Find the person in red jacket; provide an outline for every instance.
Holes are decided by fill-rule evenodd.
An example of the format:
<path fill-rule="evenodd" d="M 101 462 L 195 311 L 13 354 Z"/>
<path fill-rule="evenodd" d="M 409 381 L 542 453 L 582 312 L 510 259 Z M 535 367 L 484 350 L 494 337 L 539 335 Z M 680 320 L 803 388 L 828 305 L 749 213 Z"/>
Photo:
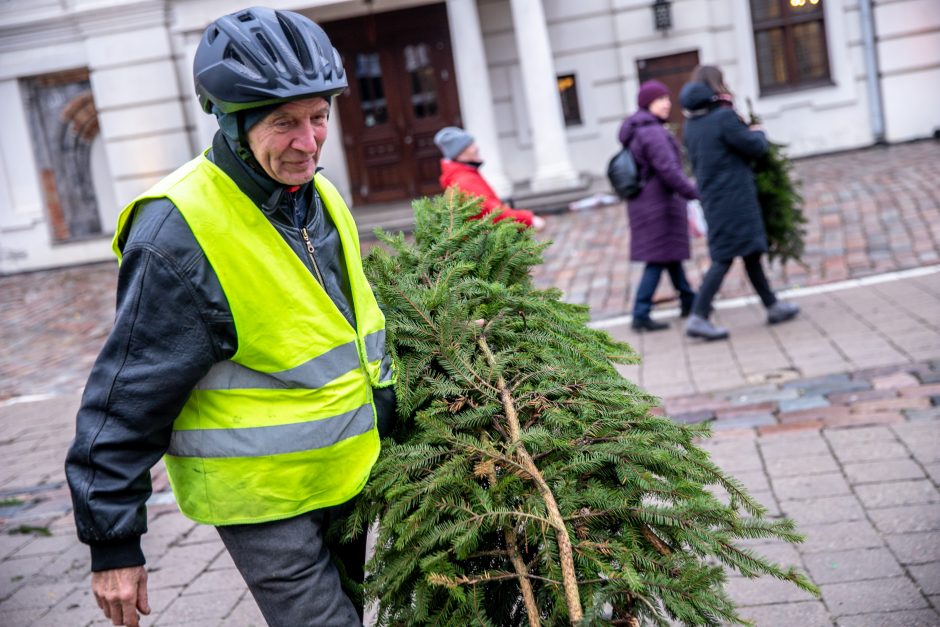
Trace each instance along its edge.
<path fill-rule="evenodd" d="M 483 210 L 473 219 L 478 219 L 494 211 L 499 213 L 495 220 L 512 219 L 540 231 L 545 226 L 545 220 L 530 211 L 513 209 L 504 204 L 479 172 L 482 161 L 477 144 L 469 133 L 457 127 L 445 127 L 435 135 L 434 142 L 442 152 L 440 184 L 444 190 L 455 189 L 465 193 L 481 197 Z"/>

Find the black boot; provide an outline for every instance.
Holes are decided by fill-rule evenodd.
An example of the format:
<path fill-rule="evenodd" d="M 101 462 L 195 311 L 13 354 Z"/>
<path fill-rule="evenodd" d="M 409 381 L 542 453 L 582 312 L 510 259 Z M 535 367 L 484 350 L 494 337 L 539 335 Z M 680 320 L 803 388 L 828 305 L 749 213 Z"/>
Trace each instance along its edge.
<path fill-rule="evenodd" d="M 658 331 L 667 329 L 670 326 L 666 323 L 654 321 L 650 318 L 635 318 L 632 322 L 631 327 L 637 331 Z"/>

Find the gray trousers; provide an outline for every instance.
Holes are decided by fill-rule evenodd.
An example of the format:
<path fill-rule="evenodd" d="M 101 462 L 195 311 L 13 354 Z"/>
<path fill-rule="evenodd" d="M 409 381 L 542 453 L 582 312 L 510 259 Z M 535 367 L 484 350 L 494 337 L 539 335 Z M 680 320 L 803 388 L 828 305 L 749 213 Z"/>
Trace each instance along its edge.
<path fill-rule="evenodd" d="M 359 542 L 343 545 L 325 540 L 326 531 L 337 514 L 336 508 L 309 512 L 293 518 L 268 523 L 222 526 L 217 529 L 236 566 L 245 580 L 269 627 L 358 627 L 362 626 L 361 607 L 357 608 L 344 591 L 335 561 L 339 562 L 348 578 L 361 583 L 365 556 L 365 537 Z"/>

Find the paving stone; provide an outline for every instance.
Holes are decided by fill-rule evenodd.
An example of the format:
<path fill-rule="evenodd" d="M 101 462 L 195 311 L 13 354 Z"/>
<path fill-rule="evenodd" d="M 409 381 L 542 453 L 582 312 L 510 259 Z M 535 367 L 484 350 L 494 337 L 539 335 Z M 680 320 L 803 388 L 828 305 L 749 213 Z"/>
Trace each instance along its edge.
<path fill-rule="evenodd" d="M 940 463 L 930 463 L 924 465 L 925 470 L 934 483 L 940 484 Z"/>
<path fill-rule="evenodd" d="M 828 473 L 839 472 L 839 468 L 834 457 L 830 454 L 787 458 L 774 458 L 768 459 L 766 464 L 768 473 L 773 477 L 786 477 L 802 475 L 814 475 L 822 473 Z"/>
<path fill-rule="evenodd" d="M 935 371 L 930 371 L 920 372 L 915 375 L 920 381 L 923 384 L 929 384 L 940 383 L 940 369 Z"/>
<path fill-rule="evenodd" d="M 806 539 L 799 549 L 804 556 L 812 553 L 831 552 L 853 549 L 875 548 L 883 546 L 883 540 L 871 524 L 865 520 L 858 520 L 830 524 L 814 525 L 802 525 L 798 531 L 806 536 Z"/>
<path fill-rule="evenodd" d="M 810 499 L 781 501 L 780 505 L 783 515 L 793 519 L 800 525 L 812 525 L 864 519 L 865 513 L 856 497 L 851 495 Z"/>
<path fill-rule="evenodd" d="M 846 405 L 860 401 L 873 400 L 888 398 L 893 398 L 897 396 L 897 390 L 883 390 L 863 389 L 849 392 L 843 392 L 827 395 L 827 399 L 834 405 Z"/>
<path fill-rule="evenodd" d="M 76 589 L 76 585 L 72 583 L 57 583 L 45 582 L 40 585 L 31 584 L 27 581 L 27 585 L 22 586 L 0 605 L 0 610 L 7 611 L 29 608 L 48 608 L 56 604 Z"/>
<path fill-rule="evenodd" d="M 0 561 L 13 554 L 26 544 L 31 541 L 32 537 L 22 534 L 9 534 L 5 533 L 0 535 Z"/>
<path fill-rule="evenodd" d="M 773 414 L 769 413 L 759 414 L 741 415 L 731 418 L 725 418 L 714 421 L 711 426 L 715 431 L 719 431 L 731 429 L 750 428 L 777 424 L 777 421 Z"/>
<path fill-rule="evenodd" d="M 834 445 L 846 445 L 882 441 L 897 441 L 897 434 L 890 427 L 882 426 L 864 426 L 862 427 L 857 427 L 828 430 L 824 434 L 827 440 Z"/>
<path fill-rule="evenodd" d="M 940 532 L 932 531 L 928 532 L 893 535 L 886 535 L 885 539 L 902 564 L 922 564 L 940 561 Z"/>
<path fill-rule="evenodd" d="M 907 444 L 913 457 L 922 464 L 927 464 L 936 462 L 940 462 L 940 443 L 930 441 Z"/>
<path fill-rule="evenodd" d="M 786 382 L 780 385 L 781 389 L 792 389 L 805 390 L 820 386 L 833 385 L 848 383 L 853 381 L 849 374 L 843 373 L 833 374 L 795 380 Z"/>
<path fill-rule="evenodd" d="M 85 625 L 103 618 L 103 614 L 92 595 L 90 585 L 75 590 L 55 605 L 44 615 L 33 623 L 31 627 L 60 627 L 68 625 Z"/>
<path fill-rule="evenodd" d="M 241 600 L 226 618 L 224 624 L 233 627 L 266 627 L 267 624 L 253 599 L 249 596 L 241 598 Z M 364 622 L 367 625 L 375 625 L 374 611 L 373 613 L 372 620 L 369 620 L 369 615 L 367 612 Z"/>
<path fill-rule="evenodd" d="M 918 586 L 925 595 L 940 595 L 940 562 L 933 562 L 928 564 L 908 566 L 908 571 Z"/>
<path fill-rule="evenodd" d="M 12 555 L 14 559 L 22 557 L 30 557 L 36 555 L 56 555 L 69 548 L 73 547 L 79 541 L 73 536 L 34 536 L 32 540 L 22 546 L 17 552 Z"/>
<path fill-rule="evenodd" d="M 822 455 L 830 453 L 828 443 L 816 432 L 802 432 L 795 434 L 782 434 L 775 436 L 761 438 L 758 443 L 764 459 L 801 457 L 811 455 Z"/>
<path fill-rule="evenodd" d="M 921 409 L 929 409 L 931 405 L 929 398 L 921 397 L 899 397 L 893 398 L 880 399 L 865 401 L 861 401 L 852 405 L 852 413 L 858 415 L 897 411 L 909 411 Z"/>
<path fill-rule="evenodd" d="M 3 623 L 4 627 L 31 627 L 48 608 L 26 608 L 16 609 L 6 608 L 4 604 L 0 604 L 0 614 L 2 614 Z"/>
<path fill-rule="evenodd" d="M 685 424 L 693 424 L 713 420 L 715 417 L 715 412 L 712 410 L 702 409 L 704 410 L 697 410 L 673 413 L 669 413 L 669 418 L 675 422 Z"/>
<path fill-rule="evenodd" d="M 752 621 L 756 625 L 762 627 L 780 627 L 798 625 L 802 627 L 831 627 L 833 623 L 823 603 L 819 601 L 810 601 L 808 602 L 795 602 L 747 607 L 740 610 L 741 616 Z"/>
<path fill-rule="evenodd" d="M 781 400 L 779 403 L 779 412 L 784 413 L 827 407 L 831 406 L 829 402 L 824 396 L 817 395 L 805 396 L 787 400 Z"/>
<path fill-rule="evenodd" d="M 219 590 L 228 590 L 232 589 L 247 590 L 246 584 L 238 570 L 234 568 L 208 571 L 203 573 L 191 583 L 183 589 L 182 595 L 186 595 L 206 593 L 210 593 Z"/>
<path fill-rule="evenodd" d="M 716 410 L 715 415 L 717 420 L 722 420 L 758 414 L 762 414 L 771 413 L 777 409 L 777 402 L 765 401 L 758 403 L 749 403 Z"/>
<path fill-rule="evenodd" d="M 890 507 L 903 505 L 940 502 L 940 492 L 928 480 L 915 480 L 913 481 L 900 481 L 861 485 L 855 487 L 855 493 L 866 508 Z"/>
<path fill-rule="evenodd" d="M 867 580 L 898 576 L 903 576 L 904 572 L 894 556 L 885 548 L 879 547 L 862 550 L 854 549 L 845 551 L 827 552 L 804 555 L 803 561 L 812 581 L 818 585 L 831 583 Z"/>
<path fill-rule="evenodd" d="M 825 426 L 822 421 L 815 420 L 793 423 L 772 425 L 757 427 L 756 431 L 759 437 L 786 435 L 800 435 L 812 433 L 817 433 Z"/>
<path fill-rule="evenodd" d="M 792 583 L 765 576 L 760 578 L 752 579 L 741 577 L 734 577 L 729 579 L 725 590 L 738 606 L 743 607 L 780 603 L 808 601 L 814 600 L 811 594 L 800 589 Z"/>
<path fill-rule="evenodd" d="M 812 476 L 780 477 L 774 477 L 771 482 L 776 495 L 781 501 L 814 498 L 828 496 L 846 495 L 850 493 L 850 489 L 841 473 L 822 473 Z"/>
<path fill-rule="evenodd" d="M 851 413 L 846 416 L 838 416 L 825 419 L 823 426 L 828 429 L 850 427 L 870 426 L 881 425 L 892 425 L 906 422 L 905 417 L 898 411 L 881 411 L 873 413 Z"/>
<path fill-rule="evenodd" d="M 910 459 L 910 452 L 899 442 L 893 438 L 889 440 L 879 440 L 863 442 L 845 443 L 833 442 L 832 446 L 835 456 L 843 463 L 862 461 Z"/>
<path fill-rule="evenodd" d="M 177 597 L 166 610 L 162 612 L 155 625 L 160 626 L 173 626 L 202 620 L 227 616 L 241 600 L 245 591 L 235 589 L 217 590 L 210 593 L 197 594 Z"/>
<path fill-rule="evenodd" d="M 924 473 L 920 465 L 909 459 L 894 459 L 890 460 L 845 464 L 843 470 L 850 483 L 854 484 L 875 483 L 889 481 L 924 478 Z"/>
<path fill-rule="evenodd" d="M 764 402 L 768 401 L 773 402 L 797 398 L 800 392 L 796 389 L 777 389 L 772 383 L 768 386 L 761 386 L 762 389 L 738 390 L 733 394 L 727 397 L 733 406 L 743 405 Z"/>
<path fill-rule="evenodd" d="M 926 422 L 920 422 L 918 423 L 908 423 L 891 427 L 892 431 L 903 441 L 910 446 L 916 446 L 922 444 L 940 444 L 940 423 Z"/>
<path fill-rule="evenodd" d="M 935 383 L 933 384 L 921 385 L 908 388 L 902 388 L 897 391 L 901 396 L 930 397 L 940 394 L 940 383 Z"/>
<path fill-rule="evenodd" d="M 937 627 L 940 623 L 940 617 L 935 610 L 928 609 L 921 610 L 910 610 L 873 613 L 842 617 L 837 620 L 837 627 Z"/>
<path fill-rule="evenodd" d="M 874 580 L 827 584 L 820 586 L 826 603 L 833 616 L 868 613 L 919 609 L 928 607 L 926 601 L 907 577 L 893 577 Z"/>
<path fill-rule="evenodd" d="M 774 539 L 764 543 L 764 539 L 755 539 L 742 542 L 741 546 L 752 550 L 760 556 L 776 564 L 786 567 L 794 566 L 803 571 L 803 563 L 796 545 L 778 540 Z"/>
<path fill-rule="evenodd" d="M 837 418 L 846 418 L 853 415 L 850 407 L 845 405 L 830 405 L 813 408 L 778 413 L 777 418 L 783 424 L 787 424 L 811 421 L 816 421 L 829 420 Z"/>
<path fill-rule="evenodd" d="M 873 389 L 890 389 L 903 388 L 917 386 L 920 382 L 916 377 L 905 372 L 901 372 L 893 374 L 875 377 L 871 380 Z"/>
<path fill-rule="evenodd" d="M 880 532 L 893 534 L 940 530 L 940 504 L 921 504 L 889 508 L 873 509 L 868 512 L 871 519 Z"/>

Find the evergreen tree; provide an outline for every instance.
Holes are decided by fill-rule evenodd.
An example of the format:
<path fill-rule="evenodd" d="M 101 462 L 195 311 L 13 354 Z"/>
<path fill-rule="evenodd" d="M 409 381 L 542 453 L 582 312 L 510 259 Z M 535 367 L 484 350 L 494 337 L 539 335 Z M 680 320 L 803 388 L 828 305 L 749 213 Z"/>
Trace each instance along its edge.
<path fill-rule="evenodd" d="M 804 241 L 806 218 L 802 211 L 803 199 L 799 190 L 799 181 L 792 176 L 793 164 L 784 152 L 784 146 L 770 141 L 768 152 L 753 164 L 758 197 L 769 245 L 768 256 L 771 261 L 777 258 L 786 263 L 790 258 L 800 262 L 805 248 Z M 760 124 L 760 120 L 754 113 L 748 98 L 749 124 Z"/>
<path fill-rule="evenodd" d="M 712 625 L 741 620 L 723 588 L 728 568 L 750 577 L 768 574 L 814 592 L 815 588 L 801 573 L 772 564 L 736 542 L 754 537 L 801 541 L 790 520 L 771 520 L 735 479 L 723 473 L 694 442 L 708 435 L 707 427 L 677 424 L 649 412 L 659 401 L 619 375 L 612 363 L 636 363 L 632 348 L 588 327 L 587 307 L 562 303 L 559 290 L 535 290 L 528 273 L 546 247 L 512 221 L 469 220 L 480 211 L 477 202 L 458 197 L 418 200 L 413 245 L 403 236 L 380 235 L 390 253 L 377 246 L 366 261 L 367 273 L 385 312 L 389 347 L 398 367 L 399 424 L 388 439 L 346 530 L 360 532 L 378 519 L 377 545 L 366 584 L 367 596 L 378 600 L 378 625 L 667 625 L 670 618 L 691 625 Z"/>

